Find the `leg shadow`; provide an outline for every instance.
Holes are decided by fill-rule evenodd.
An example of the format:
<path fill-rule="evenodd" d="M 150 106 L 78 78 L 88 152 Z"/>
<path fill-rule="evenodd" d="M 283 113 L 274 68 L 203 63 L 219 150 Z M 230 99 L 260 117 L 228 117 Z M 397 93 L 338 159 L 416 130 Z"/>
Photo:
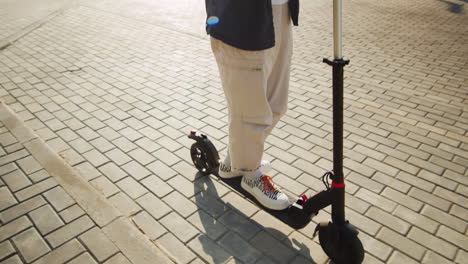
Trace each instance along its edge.
<path fill-rule="evenodd" d="M 291 239 L 282 232 L 276 229 L 265 227 L 253 220 L 229 203 L 224 202 L 219 196 L 223 196 L 232 190 L 213 176 L 204 176 L 197 172 L 194 186 L 196 195 L 195 202 L 199 208 L 197 212 L 204 230 L 203 234 L 195 238 L 202 248 L 203 252 L 197 252 L 204 260 L 213 263 L 255 263 L 262 259 L 262 263 L 316 263 L 311 255 L 310 248 L 305 244 L 295 239 Z M 248 243 L 250 247 L 255 248 L 256 256 L 251 258 L 242 259 L 243 255 L 223 247 L 221 240 L 226 240 L 235 241 L 225 237 L 230 235 L 243 239 L 242 243 Z M 286 248 L 291 257 L 285 262 L 278 260 L 284 257 L 278 252 L 271 252 L 266 250 L 264 245 L 268 245 L 279 246 L 275 243 L 280 243 L 279 248 Z M 237 222 L 230 227 L 226 225 L 227 221 L 224 219 L 224 224 L 221 218 L 227 218 L 225 214 L 235 215 L 242 220 L 232 219 Z M 238 229 L 243 224 L 239 222 L 248 222 L 249 229 Z"/>

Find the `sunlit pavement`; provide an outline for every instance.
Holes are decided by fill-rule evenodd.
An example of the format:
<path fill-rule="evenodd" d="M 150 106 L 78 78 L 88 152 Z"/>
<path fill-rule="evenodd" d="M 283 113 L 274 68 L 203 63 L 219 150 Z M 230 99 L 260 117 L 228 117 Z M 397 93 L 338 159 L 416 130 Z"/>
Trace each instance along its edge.
<path fill-rule="evenodd" d="M 128 220 L 142 232 L 140 238 L 154 241 L 155 255 L 165 251 L 166 259 L 184 263 L 328 263 L 317 241 L 310 239 L 316 223 L 330 220 L 329 208 L 321 213 L 303 230 L 294 230 L 280 223 L 213 178 L 199 177 L 190 159 L 188 132 L 195 128 L 208 134 L 223 156 L 227 139 L 227 111 L 217 69 L 204 28 L 204 0 L 109 1 L 72 1 L 66 5 L 51 0 L 45 7 L 38 3 L 20 8 L 11 1 L 0 1 L 1 22 L 0 39 L 8 40 L 0 54 L 0 98 L 38 136 L 76 170 L 76 176 L 89 183 L 105 201 L 118 209 L 115 219 Z M 365 263 L 466 263 L 467 233 L 468 117 L 467 110 L 468 19 L 465 1 L 426 0 L 406 1 L 344 0 L 344 56 L 352 61 L 345 69 L 345 170 L 347 186 L 347 217 L 359 230 L 366 252 Z M 63 262 L 72 260 L 76 263 L 142 263 L 128 245 L 122 245 L 108 226 L 96 220 L 95 213 L 54 173 L 29 149 L 23 133 L 7 118 L 0 129 L 0 263 L 26 263 L 38 260 L 48 263 L 52 256 Z M 319 176 L 332 168 L 332 143 L 331 68 L 322 63 L 322 57 L 332 57 L 331 0 L 301 1 L 300 27 L 294 28 L 294 51 L 289 110 L 267 141 L 266 156 L 272 163 L 274 181 L 291 194 L 314 193 L 324 188 Z M 97 239 L 107 246 L 100 247 L 90 242 Z M 5 113 L 0 111 L 0 121 L 6 118 Z M 52 224 L 44 225 L 45 216 Z"/>

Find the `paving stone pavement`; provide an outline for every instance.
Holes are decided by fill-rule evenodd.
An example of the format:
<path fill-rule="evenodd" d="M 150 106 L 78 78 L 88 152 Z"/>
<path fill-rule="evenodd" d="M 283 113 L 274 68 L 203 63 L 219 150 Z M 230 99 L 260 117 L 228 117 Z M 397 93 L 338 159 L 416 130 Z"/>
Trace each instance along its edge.
<path fill-rule="evenodd" d="M 104 1 L 76 1 L 70 8 L 0 52 L 0 96 L 32 129 L 126 216 L 130 217 L 150 238 L 159 242 L 179 263 L 327 263 L 328 259 L 311 235 L 316 223 L 330 219 L 329 209 L 323 211 L 303 230 L 293 230 L 277 221 L 214 179 L 197 175 L 189 156 L 190 141 L 186 136 L 191 129 L 201 130 L 209 135 L 223 155 L 227 139 L 226 108 L 216 65 L 209 49 L 209 38 L 203 34 L 203 1 L 163 1 L 153 2 L 126 0 Z M 467 263 L 468 125 L 467 103 L 468 49 L 467 17 L 463 0 L 393 1 L 344 0 L 344 55 L 352 60 L 345 70 L 345 173 L 347 181 L 347 218 L 358 227 L 366 252 L 365 263 Z M 272 161 L 274 181 L 293 195 L 318 191 L 324 188 L 319 178 L 332 165 L 331 69 L 321 63 L 322 56 L 331 56 L 331 1 L 301 1 L 301 26 L 294 29 L 294 49 L 289 110 L 267 142 L 266 157 Z M 30 183 L 20 173 L 0 177 L 10 192 L 20 192 Z M 8 242 L 14 245 L 26 236 L 41 237 L 39 225 L 34 223 L 34 230 Z M 14 138 L 4 132 L 0 137 L 0 143 L 7 144 Z"/>
<path fill-rule="evenodd" d="M 108 263 L 173 263 L 165 252 L 156 247 L 148 236 L 141 232 L 86 181 L 77 174 L 36 135 L 23 124 L 8 107 L 0 103 L 0 135 L 2 139 L 0 149 L 0 263 Z"/>

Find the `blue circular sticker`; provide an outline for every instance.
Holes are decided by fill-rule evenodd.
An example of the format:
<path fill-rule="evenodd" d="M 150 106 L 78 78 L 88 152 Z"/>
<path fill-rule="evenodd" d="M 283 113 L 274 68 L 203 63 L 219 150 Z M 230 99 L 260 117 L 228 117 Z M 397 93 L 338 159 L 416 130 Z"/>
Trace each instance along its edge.
<path fill-rule="evenodd" d="M 206 23 L 211 26 L 214 25 L 218 24 L 219 22 L 219 18 L 216 16 L 211 16 L 208 18 L 207 19 Z"/>

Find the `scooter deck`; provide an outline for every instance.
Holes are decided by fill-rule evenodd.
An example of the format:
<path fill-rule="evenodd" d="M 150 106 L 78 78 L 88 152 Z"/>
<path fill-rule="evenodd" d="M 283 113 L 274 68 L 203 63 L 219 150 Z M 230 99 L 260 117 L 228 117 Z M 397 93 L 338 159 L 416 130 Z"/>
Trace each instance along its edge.
<path fill-rule="evenodd" d="M 273 210 L 268 208 L 264 206 L 255 199 L 255 197 L 241 187 L 241 181 L 242 177 L 238 177 L 232 178 L 227 179 L 219 177 L 218 172 L 218 168 L 216 168 L 213 175 L 236 191 L 245 198 L 246 198 L 255 204 L 261 209 L 268 213 L 272 216 L 276 218 L 285 224 L 295 229 L 298 227 L 294 227 L 295 223 L 288 213 L 288 209 L 282 210 Z M 295 201 L 289 196 L 290 203 L 293 203 Z"/>

